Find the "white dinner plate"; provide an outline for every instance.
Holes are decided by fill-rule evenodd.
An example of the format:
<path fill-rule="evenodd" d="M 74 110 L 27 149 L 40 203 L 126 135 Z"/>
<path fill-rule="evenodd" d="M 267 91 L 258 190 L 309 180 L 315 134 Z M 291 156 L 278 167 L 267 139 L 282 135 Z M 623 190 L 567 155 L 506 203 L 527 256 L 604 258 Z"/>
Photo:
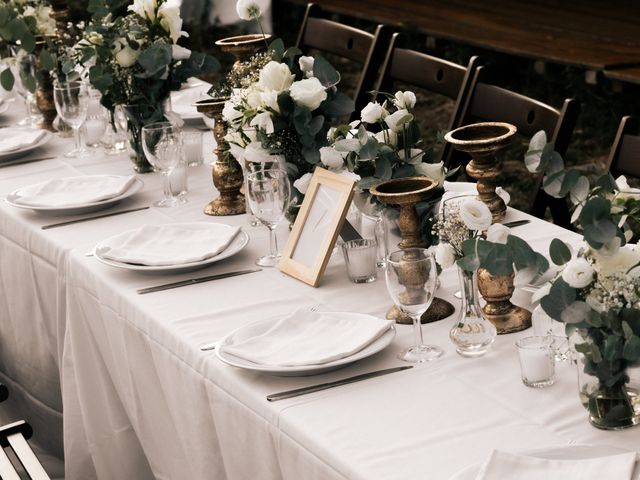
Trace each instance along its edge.
<path fill-rule="evenodd" d="M 323 364 L 300 366 L 270 366 L 258 364 L 235 356 L 225 351 L 225 346 L 233 342 L 234 337 L 245 329 L 250 328 L 256 335 L 269 329 L 278 320 L 272 318 L 263 320 L 238 328 L 219 341 L 216 347 L 216 355 L 220 360 L 229 365 L 240 368 L 278 376 L 304 376 L 315 375 L 331 371 L 342 367 L 375 354 L 387 347 L 394 339 L 396 332 L 395 327 L 391 326 L 387 331 L 363 349 L 349 356 Z M 262 330 L 255 328 L 259 326 Z"/>
<path fill-rule="evenodd" d="M 14 207 L 33 210 L 40 213 L 46 213 L 52 215 L 78 215 L 108 208 L 120 201 L 133 195 L 138 192 L 143 188 L 144 184 L 139 178 L 135 178 L 135 180 L 127 190 L 118 196 L 99 201 L 82 204 L 63 207 L 58 206 L 54 207 L 26 205 L 16 203 L 16 200 L 20 197 L 19 193 L 20 189 L 16 190 L 5 197 L 6 202 Z"/>
<path fill-rule="evenodd" d="M 203 268 L 211 264 L 232 256 L 242 250 L 247 244 L 249 240 L 248 234 L 241 230 L 224 250 L 216 255 L 200 261 L 181 264 L 171 265 L 152 266 L 128 263 L 106 258 L 101 255 L 111 248 L 105 245 L 110 239 L 105 240 L 97 245 L 94 250 L 94 254 L 95 258 L 104 264 L 114 267 L 145 273 L 162 274 L 174 274 L 183 273 Z M 119 236 L 136 231 L 132 230 L 129 232 L 125 232 L 117 235 Z"/>
<path fill-rule="evenodd" d="M 564 445 L 553 447 L 522 452 L 517 453 L 537 458 L 552 460 L 578 460 L 610 456 L 629 452 L 629 450 L 605 445 Z M 481 469 L 482 463 L 477 463 L 469 466 L 452 476 L 449 480 L 474 480 Z M 640 480 L 640 466 L 636 460 L 636 465 L 632 476 L 632 480 Z"/>
<path fill-rule="evenodd" d="M 27 145 L 13 151 L 5 153 L 0 153 L 0 164 L 6 161 L 15 159 L 25 155 L 35 149 L 45 145 L 54 137 L 53 133 L 46 131 L 45 130 L 45 134 L 36 142 L 30 145 Z"/>

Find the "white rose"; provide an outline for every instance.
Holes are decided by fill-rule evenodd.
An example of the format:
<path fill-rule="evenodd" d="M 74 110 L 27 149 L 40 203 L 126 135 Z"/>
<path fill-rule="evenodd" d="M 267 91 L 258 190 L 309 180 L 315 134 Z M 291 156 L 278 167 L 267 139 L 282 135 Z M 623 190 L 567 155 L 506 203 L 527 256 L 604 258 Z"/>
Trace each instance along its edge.
<path fill-rule="evenodd" d="M 611 277 L 619 272 L 627 272 L 632 269 L 630 273 L 638 271 L 640 267 L 634 268 L 640 261 L 640 250 L 637 249 L 628 244 L 623 247 L 619 248 L 616 253 L 603 259 L 599 256 L 599 251 L 596 255 L 596 262 L 595 267 L 600 276 Z"/>
<path fill-rule="evenodd" d="M 502 224 L 498 223 L 490 225 L 487 231 L 487 240 L 494 243 L 505 244 L 507 243 L 508 236 L 510 235 L 510 229 Z"/>
<path fill-rule="evenodd" d="M 593 280 L 594 274 L 594 270 L 590 263 L 585 258 L 575 258 L 567 263 L 562 273 L 563 280 L 570 286 L 574 288 L 586 288 Z"/>
<path fill-rule="evenodd" d="M 139 50 L 133 50 L 129 45 L 125 45 L 121 50 L 116 53 L 115 57 L 116 61 L 121 67 L 126 68 L 131 67 L 136 62 L 138 57 L 140 53 Z"/>
<path fill-rule="evenodd" d="M 244 164 L 245 160 L 244 154 L 245 150 L 245 148 L 241 147 L 241 146 L 234 143 L 229 143 L 229 151 L 232 156 L 242 165 Z"/>
<path fill-rule="evenodd" d="M 293 185 L 302 195 L 306 194 L 308 188 L 311 180 L 312 178 L 312 174 L 310 173 L 306 173 L 301 177 L 295 181 L 294 181 Z"/>
<path fill-rule="evenodd" d="M 154 21 L 156 17 L 157 1 L 155 0 L 134 0 L 133 4 L 128 6 L 128 11 L 132 11 L 140 16 L 149 20 L 150 21 Z"/>
<path fill-rule="evenodd" d="M 188 59 L 191 55 L 191 50 L 188 49 L 173 43 L 172 48 L 172 59 L 177 61 L 184 60 Z"/>
<path fill-rule="evenodd" d="M 423 175 L 428 177 L 432 179 L 438 183 L 438 186 L 442 186 L 444 182 L 445 178 L 444 169 L 443 167 L 444 165 L 443 161 L 436 163 L 421 163 L 415 166 L 416 171 L 419 175 Z"/>
<path fill-rule="evenodd" d="M 380 104 L 376 102 L 370 102 L 362 109 L 361 114 L 361 121 L 365 123 L 372 124 L 376 123 L 380 121 L 386 117 L 388 113 L 384 107 Z"/>
<path fill-rule="evenodd" d="M 509 193 L 501 187 L 496 187 L 495 191 L 498 196 L 504 201 L 505 205 L 509 205 L 511 197 Z"/>
<path fill-rule="evenodd" d="M 236 110 L 234 105 L 231 101 L 226 101 L 222 112 L 223 120 L 230 124 L 238 123 L 236 122 L 244 116 L 241 111 Z"/>
<path fill-rule="evenodd" d="M 405 109 L 400 109 L 384 118 L 385 122 L 392 131 L 397 132 L 401 132 L 405 124 L 411 122 L 414 117 Z"/>
<path fill-rule="evenodd" d="M 420 164 L 424 155 L 424 151 L 420 149 L 413 148 L 408 151 L 405 149 L 398 152 L 398 154 L 402 160 L 407 159 L 406 162 L 411 164 L 416 165 Z"/>
<path fill-rule="evenodd" d="M 236 10 L 239 17 L 243 20 L 247 21 L 260 18 L 269 6 L 269 0 L 238 0 L 236 4 Z"/>
<path fill-rule="evenodd" d="M 263 106 L 263 102 L 262 98 L 261 93 L 255 86 L 252 86 L 245 91 L 245 99 L 250 108 L 257 110 Z"/>
<path fill-rule="evenodd" d="M 629 184 L 625 176 L 621 175 L 615 180 L 617 188 L 620 192 L 616 197 L 622 200 L 629 198 L 633 198 L 640 199 L 640 189 L 636 188 L 632 188 Z"/>
<path fill-rule="evenodd" d="M 486 229 L 492 224 L 492 215 L 488 207 L 482 202 L 476 199 L 468 199 L 461 203 L 459 211 L 461 218 L 466 226 L 471 230 L 481 231 Z"/>
<path fill-rule="evenodd" d="M 448 243 L 439 243 L 435 249 L 435 258 L 437 263 L 444 269 L 448 268 L 454 264 L 455 260 L 455 251 L 452 246 Z"/>
<path fill-rule="evenodd" d="M 181 30 L 182 28 L 183 21 L 180 15 L 180 10 L 179 6 L 166 2 L 161 5 L 158 10 L 158 17 L 160 20 L 160 24 L 163 28 L 170 36 L 174 44 L 183 36 L 188 37 L 187 33 Z"/>
<path fill-rule="evenodd" d="M 244 155 L 245 160 L 254 163 L 262 163 L 279 162 L 283 160 L 283 157 L 279 155 L 274 155 L 270 154 L 267 150 L 265 150 L 260 142 L 252 142 L 245 148 Z"/>
<path fill-rule="evenodd" d="M 397 146 L 398 137 L 396 132 L 389 129 L 386 129 L 381 131 L 374 134 L 374 138 L 380 143 L 384 143 L 394 147 Z"/>
<path fill-rule="evenodd" d="M 399 91 L 395 93 L 394 105 L 399 109 L 410 109 L 414 107 L 416 102 L 416 97 L 414 93 L 410 91 Z"/>
<path fill-rule="evenodd" d="M 342 155 L 335 148 L 331 147 L 323 147 L 319 149 L 320 155 L 320 159 L 323 165 L 331 169 L 338 169 L 343 167 L 344 161 Z"/>
<path fill-rule="evenodd" d="M 301 56 L 298 62 L 301 70 L 307 78 L 312 77 L 313 75 L 314 57 L 308 56 Z"/>
<path fill-rule="evenodd" d="M 251 126 L 262 129 L 268 134 L 272 134 L 274 131 L 274 127 L 272 117 L 270 112 L 264 112 L 258 114 L 251 120 L 250 125 Z"/>
<path fill-rule="evenodd" d="M 306 107 L 312 111 L 318 108 L 323 101 L 328 97 L 324 87 L 318 79 L 314 77 L 311 78 L 305 79 L 293 83 L 290 88 L 290 95 L 296 104 Z"/>
<path fill-rule="evenodd" d="M 278 96 L 278 92 L 273 91 L 260 92 L 261 101 L 264 106 L 280 114 L 280 108 L 277 101 Z"/>
<path fill-rule="evenodd" d="M 279 93 L 288 89 L 292 84 L 295 78 L 286 64 L 281 63 L 274 61 L 270 61 L 260 71 L 258 84 L 263 91 L 274 91 Z"/>

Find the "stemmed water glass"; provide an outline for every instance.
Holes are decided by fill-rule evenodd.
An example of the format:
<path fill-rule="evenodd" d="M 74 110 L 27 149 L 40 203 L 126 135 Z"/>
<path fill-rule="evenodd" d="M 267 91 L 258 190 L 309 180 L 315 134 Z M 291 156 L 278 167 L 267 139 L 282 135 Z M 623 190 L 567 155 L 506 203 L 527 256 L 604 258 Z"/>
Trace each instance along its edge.
<path fill-rule="evenodd" d="M 170 180 L 170 175 L 180 162 L 183 153 L 182 148 L 182 138 L 180 129 L 168 122 L 157 122 L 142 127 L 142 141 L 144 153 L 152 166 L 164 175 L 164 198 L 154 203 L 155 206 L 162 207 L 172 207 L 181 203 L 179 199 L 173 195 Z"/>
<path fill-rule="evenodd" d="M 75 149 L 65 154 L 66 157 L 85 157 L 90 155 L 89 150 L 82 145 L 80 134 L 80 130 L 87 116 L 89 100 L 89 95 L 88 90 L 85 84 L 79 81 L 56 81 L 54 84 L 54 101 L 57 112 L 61 119 L 73 129 L 75 141 Z"/>
<path fill-rule="evenodd" d="M 36 60 L 35 55 L 25 53 L 23 50 L 15 56 L 15 62 L 10 66 L 15 80 L 15 89 L 19 96 L 24 100 L 28 116 L 17 123 L 21 126 L 36 126 L 40 116 L 33 109 L 33 105 L 35 101 L 36 75 Z"/>
<path fill-rule="evenodd" d="M 437 271 L 434 256 L 429 250 L 420 248 L 410 248 L 391 253 L 387 259 L 385 273 L 387 288 L 394 302 L 401 311 L 412 317 L 414 328 L 414 345 L 400 352 L 399 358 L 408 362 L 426 362 L 438 358 L 443 354 L 443 350 L 437 346 L 424 344 L 421 323 L 421 316 L 429 307 L 434 297 L 437 284 Z"/>
<path fill-rule="evenodd" d="M 261 223 L 267 226 L 270 232 L 270 253 L 256 260 L 257 265 L 268 267 L 276 266 L 280 259 L 275 232 L 275 227 L 283 218 L 289 204 L 290 196 L 290 187 L 289 180 L 285 171 L 277 169 L 267 169 L 247 174 L 246 182 L 246 192 L 249 206 L 252 212 Z"/>

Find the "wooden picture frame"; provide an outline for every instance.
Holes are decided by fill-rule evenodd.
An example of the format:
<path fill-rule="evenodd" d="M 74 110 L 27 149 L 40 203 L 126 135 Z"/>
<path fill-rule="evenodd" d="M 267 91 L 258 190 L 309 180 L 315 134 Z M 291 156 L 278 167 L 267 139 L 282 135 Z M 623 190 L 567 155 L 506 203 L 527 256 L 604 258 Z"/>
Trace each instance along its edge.
<path fill-rule="evenodd" d="M 318 167 L 315 170 L 283 253 L 279 268 L 282 272 L 314 287 L 318 286 L 324 272 L 338 236 L 340 232 L 353 197 L 355 181 L 348 178 Z"/>

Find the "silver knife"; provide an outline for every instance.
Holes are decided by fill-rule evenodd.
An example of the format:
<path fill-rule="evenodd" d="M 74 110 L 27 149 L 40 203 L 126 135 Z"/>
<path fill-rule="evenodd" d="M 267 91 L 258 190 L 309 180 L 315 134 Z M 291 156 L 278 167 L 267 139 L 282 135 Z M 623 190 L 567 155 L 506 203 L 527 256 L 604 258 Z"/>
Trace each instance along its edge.
<path fill-rule="evenodd" d="M 503 225 L 506 227 L 512 228 L 530 223 L 530 220 L 524 219 L 526 220 L 520 220 L 509 222 L 504 223 Z"/>
<path fill-rule="evenodd" d="M 205 282 L 237 276 L 262 271 L 262 269 L 249 269 L 245 270 L 236 271 L 196 278 L 150 287 L 137 290 L 137 294 L 144 294 L 187 286 Z"/>
<path fill-rule="evenodd" d="M 370 372 L 350 377 L 344 379 L 287 391 L 285 391 L 268 395 L 266 398 L 269 402 L 295 397 L 306 394 L 320 391 L 339 386 L 357 382 L 364 380 L 413 368 L 413 366 L 403 366 Z"/>
<path fill-rule="evenodd" d="M 47 229 L 59 227 L 92 220 L 97 219 L 128 213 L 144 210 L 151 207 L 148 206 L 113 212 L 100 214 L 73 220 L 66 221 L 42 226 L 41 229 L 45 230 Z"/>

